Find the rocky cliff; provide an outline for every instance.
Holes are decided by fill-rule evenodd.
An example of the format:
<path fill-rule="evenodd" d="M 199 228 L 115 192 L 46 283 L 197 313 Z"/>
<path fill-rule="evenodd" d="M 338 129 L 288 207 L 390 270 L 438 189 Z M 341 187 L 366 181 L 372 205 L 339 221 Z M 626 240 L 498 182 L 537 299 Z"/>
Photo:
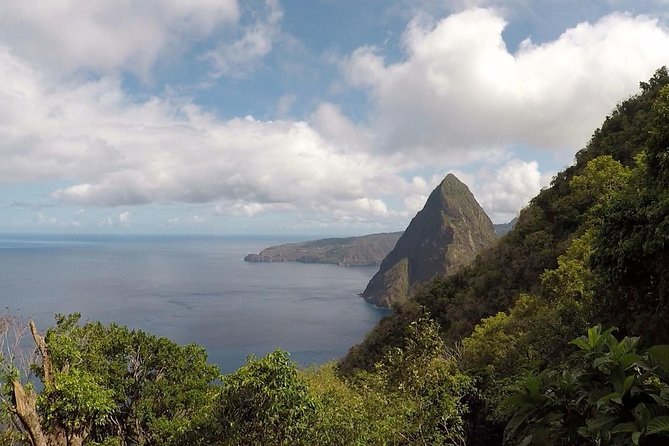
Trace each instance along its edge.
<path fill-rule="evenodd" d="M 275 246 L 264 249 L 258 254 L 249 254 L 243 260 L 251 262 L 274 262 L 295 261 L 305 263 L 318 263 L 335 264 L 343 266 L 374 266 L 379 264 L 393 248 L 403 232 L 395 233 L 381 233 L 357 237 L 339 238 L 332 238 Z"/>
<path fill-rule="evenodd" d="M 447 275 L 470 263 L 481 250 L 492 245 L 496 239 L 494 228 L 492 223 L 467 187 L 450 173 L 430 195 L 423 209 L 414 217 L 394 248 L 382 262 L 379 270 L 371 280 L 362 294 L 365 299 L 380 306 L 389 307 L 408 298 L 417 285 L 429 281 L 434 277 Z"/>

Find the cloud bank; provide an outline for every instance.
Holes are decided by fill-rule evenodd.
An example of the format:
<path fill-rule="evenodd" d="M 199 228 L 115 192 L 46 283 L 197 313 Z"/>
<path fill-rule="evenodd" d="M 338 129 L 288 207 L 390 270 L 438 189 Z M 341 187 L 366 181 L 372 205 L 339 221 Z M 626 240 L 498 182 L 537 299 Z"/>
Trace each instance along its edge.
<path fill-rule="evenodd" d="M 16 54 L 58 74 L 69 74 L 82 70 L 90 70 L 98 74 L 114 72 L 127 71 L 146 77 L 157 59 L 167 51 L 183 49 L 185 44 L 209 35 L 220 26 L 230 26 L 237 22 L 239 15 L 238 0 L 144 0 L 140 1 L 80 0 L 60 0 L 33 2 L 11 1 L 0 1 L 0 41 L 11 47 Z"/>
<path fill-rule="evenodd" d="M 341 65 L 349 84 L 369 92 L 374 108 L 370 121 L 375 132 L 381 136 L 385 150 L 466 157 L 473 150 L 517 144 L 543 149 L 573 152 L 582 147 L 616 102 L 635 92 L 640 81 L 648 78 L 655 70 L 669 61 L 669 32 L 653 18 L 612 13 L 593 24 L 583 23 L 565 31 L 557 40 L 540 44 L 525 40 L 514 54 L 509 51 L 501 35 L 507 23 L 500 14 L 490 9 L 471 9 L 445 18 L 435 23 L 415 19 L 409 25 L 404 36 L 406 60 L 388 65 L 374 47 L 360 47 Z"/>
<path fill-rule="evenodd" d="M 334 212 L 382 215 L 386 212 L 379 196 L 391 193 L 401 193 L 414 187 L 397 174 L 397 166 L 362 152 L 346 151 L 327 139 L 306 121 L 260 121 L 250 117 L 221 120 L 187 100 L 155 98 L 141 102 L 132 101 L 113 77 L 65 87 L 50 83 L 36 70 L 4 48 L 0 52 L 0 84 L 5 86 L 0 93 L 0 150 L 4 158 L 0 168 L 0 181 L 5 183 L 46 180 L 64 180 L 74 184 L 53 191 L 53 197 L 62 202 L 79 206 L 119 206 L 155 203 L 213 203 L 232 209 L 245 209 L 247 214 L 253 215 L 279 204 L 305 210 L 330 208 Z"/>
<path fill-rule="evenodd" d="M 299 214 L 303 219 L 356 224 L 363 222 L 404 222 L 420 208 L 442 173 L 457 169 L 495 221 L 507 221 L 550 179 L 534 160 L 521 160 L 511 152 L 515 146 L 543 149 L 548 153 L 571 154 L 581 147 L 617 101 L 635 92 L 639 82 L 669 60 L 669 32 L 653 18 L 616 14 L 566 30 L 557 40 L 537 45 L 528 39 L 512 54 L 501 36 L 506 23 L 501 14 L 489 9 L 472 9 L 435 21 L 415 18 L 404 33 L 405 60 L 388 64 L 374 47 L 359 47 L 340 64 L 348 84 L 362 91 L 371 104 L 368 114 L 356 123 L 335 102 L 320 102 L 305 120 L 286 119 L 295 97 L 285 96 L 277 106 L 278 119 L 258 119 L 251 116 L 223 119 L 187 98 L 167 96 L 137 99 L 124 90 L 119 71 L 147 75 L 162 53 L 193 39 L 214 33 L 217 27 L 236 23 L 240 15 L 236 0 L 178 2 L 81 3 L 72 0 L 39 9 L 33 16 L 23 4 L 11 3 L 0 19 L 0 166 L 0 184 L 53 181 L 65 184 L 50 195 L 58 202 L 79 207 L 105 207 L 181 203 L 211 203 L 212 215 L 252 217 L 266 212 Z M 283 13 L 277 1 L 267 0 L 267 12 L 243 30 L 239 40 L 217 47 L 207 57 L 218 76 L 242 76 L 271 51 Z M 129 226 L 131 214 L 124 209 L 114 223 Z M 97 77 L 67 76 L 80 70 L 93 70 Z M 202 217 L 192 218 L 189 223 L 200 224 Z M 128 32 L 118 40 L 120 27 Z"/>

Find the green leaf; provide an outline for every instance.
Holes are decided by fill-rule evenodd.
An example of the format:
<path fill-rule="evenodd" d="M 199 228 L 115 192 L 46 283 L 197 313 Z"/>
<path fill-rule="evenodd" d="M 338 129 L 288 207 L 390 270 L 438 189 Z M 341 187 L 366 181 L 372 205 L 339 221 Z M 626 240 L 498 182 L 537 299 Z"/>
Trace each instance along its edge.
<path fill-rule="evenodd" d="M 651 416 L 650 412 L 644 403 L 640 403 L 633 409 L 634 416 L 637 421 L 638 425 L 642 428 L 647 426 Z"/>
<path fill-rule="evenodd" d="M 635 432 L 633 433 L 632 434 L 632 438 L 633 444 L 638 446 L 639 445 L 639 441 L 641 436 L 641 432 Z"/>
<path fill-rule="evenodd" d="M 591 431 L 600 431 L 605 427 L 615 422 L 619 417 L 612 415 L 602 415 L 604 416 L 599 416 L 587 422 L 588 429 Z"/>
<path fill-rule="evenodd" d="M 527 419 L 534 411 L 531 409 L 526 409 L 526 410 L 518 412 L 509 422 L 506 427 L 504 436 L 508 439 L 512 438 L 519 426 L 524 423 Z"/>
<path fill-rule="evenodd" d="M 649 421 L 646 431 L 648 435 L 669 432 L 669 416 L 659 416 Z"/>
<path fill-rule="evenodd" d="M 636 423 L 632 422 L 627 422 L 625 423 L 621 423 L 615 426 L 611 429 L 611 433 L 613 434 L 622 433 L 629 433 L 637 431 L 637 428 Z"/>
<path fill-rule="evenodd" d="M 606 364 L 612 364 L 614 361 L 610 358 L 606 356 L 595 359 L 593 362 L 593 366 L 598 369 L 601 365 Z"/>
<path fill-rule="evenodd" d="M 600 339 L 600 337 L 601 325 L 597 325 L 596 327 L 591 327 L 593 328 L 588 329 L 588 340 L 589 346 L 590 348 L 594 348 L 598 343 Z"/>
<path fill-rule="evenodd" d="M 582 350 L 587 350 L 589 349 L 589 345 L 587 341 L 585 339 L 581 338 L 577 338 L 570 342 L 571 344 L 575 345 L 581 349 Z"/>
<path fill-rule="evenodd" d="M 623 384 L 624 393 L 626 393 L 630 391 L 635 380 L 635 376 L 633 375 L 629 375 L 625 380 Z"/>
<path fill-rule="evenodd" d="M 622 405 L 622 396 L 621 394 L 617 392 L 614 392 L 601 397 L 597 402 L 596 404 L 598 411 L 602 406 L 610 404 L 612 402 Z"/>
<path fill-rule="evenodd" d="M 660 366 L 664 371 L 669 372 L 669 345 L 657 345 L 650 347 L 647 351 L 651 360 Z"/>

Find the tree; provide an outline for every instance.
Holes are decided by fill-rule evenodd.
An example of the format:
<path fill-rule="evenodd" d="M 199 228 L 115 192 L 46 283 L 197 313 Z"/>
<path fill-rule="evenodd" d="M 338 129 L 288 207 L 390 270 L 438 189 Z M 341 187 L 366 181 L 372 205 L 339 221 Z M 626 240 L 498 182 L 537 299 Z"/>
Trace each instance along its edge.
<path fill-rule="evenodd" d="M 437 323 L 426 316 L 408 325 L 405 335 L 406 343 L 404 347 L 390 349 L 381 362 L 377 363 L 374 372 L 367 375 L 363 374 L 359 385 L 363 385 L 385 398 L 385 408 L 378 417 L 380 422 L 393 423 L 392 429 L 388 429 L 388 438 L 385 439 L 392 444 L 462 445 L 466 443 L 467 434 L 466 417 L 469 409 L 466 401 L 474 391 L 473 380 L 459 370 L 456 357 L 449 353 L 442 338 Z"/>
<path fill-rule="evenodd" d="M 79 314 L 67 316 L 58 315 L 56 325 L 41 336 L 33 322 L 29 326 L 39 357 L 31 366 L 44 388 L 38 393 L 30 384 L 25 373 L 21 376 L 18 369 L 11 364 L 5 381 L 11 388 L 12 397 L 8 407 L 14 422 L 29 437 L 32 446 L 77 445 L 92 441 L 101 442 L 114 440 L 120 444 L 166 444 L 178 441 L 191 422 L 208 404 L 211 392 L 211 384 L 220 374 L 215 366 L 207 364 L 205 351 L 193 345 L 180 346 L 164 338 L 160 338 L 112 324 L 107 327 L 98 322 L 79 325 Z"/>
<path fill-rule="evenodd" d="M 307 445 L 312 444 L 309 437 L 312 424 L 316 421 L 317 403 L 308 391 L 306 384 L 298 375 L 296 363 L 291 362 L 286 352 L 278 350 L 262 358 L 249 357 L 246 364 L 232 374 L 224 377 L 221 389 L 213 409 L 214 413 L 210 426 L 210 436 L 209 444 L 230 445 Z"/>
<path fill-rule="evenodd" d="M 620 189 L 600 212 L 601 225 L 597 229 L 592 258 L 593 269 L 601 279 L 598 287 L 602 297 L 602 311 L 608 319 L 622 328 L 623 332 L 642 335 L 646 343 L 669 342 L 669 327 L 666 323 L 669 312 L 669 194 L 669 86 L 661 89 L 653 107 L 654 115 L 649 132 L 650 136 L 646 154 L 638 158 L 638 165 L 626 187 Z"/>

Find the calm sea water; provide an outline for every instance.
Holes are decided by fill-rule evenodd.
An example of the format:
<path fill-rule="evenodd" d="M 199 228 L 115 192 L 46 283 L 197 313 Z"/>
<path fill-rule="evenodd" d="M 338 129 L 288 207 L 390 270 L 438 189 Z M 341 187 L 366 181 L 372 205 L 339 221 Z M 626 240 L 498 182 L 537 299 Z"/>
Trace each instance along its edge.
<path fill-rule="evenodd" d="M 98 320 L 123 324 L 169 338 L 180 343 L 194 342 L 206 348 L 211 362 L 217 363 L 225 373 L 238 368 L 249 354 L 263 355 L 279 347 L 291 352 L 292 358 L 303 365 L 325 362 L 343 356 L 350 346 L 361 341 L 366 334 L 386 312 L 367 303 L 358 295 L 375 272 L 375 268 L 346 268 L 330 265 L 287 263 L 248 263 L 243 261 L 244 255 L 283 241 L 278 239 L 257 240 L 215 237 L 137 236 L 108 236 L 0 235 L 0 308 L 5 307 L 13 314 L 34 318 L 41 327 L 52 325 L 54 313 L 81 312 L 83 320 Z"/>

